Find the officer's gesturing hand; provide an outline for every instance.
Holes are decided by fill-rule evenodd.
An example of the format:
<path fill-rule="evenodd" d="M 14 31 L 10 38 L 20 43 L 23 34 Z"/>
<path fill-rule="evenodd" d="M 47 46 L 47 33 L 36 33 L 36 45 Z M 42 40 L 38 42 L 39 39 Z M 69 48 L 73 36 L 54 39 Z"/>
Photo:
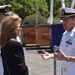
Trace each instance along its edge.
<path fill-rule="evenodd" d="M 54 54 L 54 59 L 57 60 L 66 60 L 66 55 L 62 52 L 58 52 Z"/>

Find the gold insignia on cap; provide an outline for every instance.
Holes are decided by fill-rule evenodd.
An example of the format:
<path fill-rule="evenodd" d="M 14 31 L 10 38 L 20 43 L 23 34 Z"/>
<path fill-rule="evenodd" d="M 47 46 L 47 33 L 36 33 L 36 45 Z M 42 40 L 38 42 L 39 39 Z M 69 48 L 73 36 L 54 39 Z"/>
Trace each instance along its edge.
<path fill-rule="evenodd" d="M 65 12 L 64 10 L 61 10 L 61 11 L 62 16 Z"/>
<path fill-rule="evenodd" d="M 10 11 L 10 8 L 8 7 L 6 7 L 4 11 L 7 11 L 5 12 Z"/>
<path fill-rule="evenodd" d="M 61 15 L 61 18 L 62 20 L 67 19 L 71 17 L 75 16 L 75 14 L 65 14 L 67 15 L 63 14 L 65 15 Z"/>

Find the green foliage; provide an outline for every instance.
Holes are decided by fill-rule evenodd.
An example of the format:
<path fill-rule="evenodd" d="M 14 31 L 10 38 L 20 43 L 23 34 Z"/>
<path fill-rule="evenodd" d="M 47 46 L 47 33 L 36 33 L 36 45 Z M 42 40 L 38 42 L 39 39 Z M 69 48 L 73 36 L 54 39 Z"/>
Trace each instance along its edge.
<path fill-rule="evenodd" d="M 65 0 L 65 3 L 66 7 L 71 7 L 71 2 L 70 4 L 69 0 Z"/>
<path fill-rule="evenodd" d="M 21 16 L 22 20 L 25 16 L 31 15 L 35 13 L 36 13 L 36 7 L 39 14 L 40 12 L 41 16 L 43 13 L 46 18 L 48 14 L 49 13 L 47 4 L 46 0 L 0 0 L 0 5 L 9 4 L 13 5 L 12 6 L 12 11 L 16 13 L 20 16 Z M 36 4 L 37 1 L 37 6 Z"/>
<path fill-rule="evenodd" d="M 60 23 L 60 20 L 59 16 L 55 16 L 54 19 L 53 25 L 54 24 Z"/>
<path fill-rule="evenodd" d="M 53 9 L 54 13 L 53 12 L 54 16 L 57 16 L 58 15 L 60 11 L 59 10 L 61 6 L 61 0 L 55 0 L 54 3 L 54 11 Z"/>
<path fill-rule="evenodd" d="M 26 24 L 36 24 L 36 14 L 34 14 L 29 16 L 28 16 L 24 18 L 23 23 Z M 38 24 L 46 24 L 47 23 L 47 19 L 43 17 L 40 15 L 38 15 Z"/>
<path fill-rule="evenodd" d="M 48 18 L 48 17 L 50 14 L 49 15 L 50 11 L 50 0 L 0 0 L 0 5 L 2 5 L 11 4 L 12 6 L 12 11 L 16 13 L 23 19 L 24 19 L 24 17 L 37 13 L 35 12 L 38 11 L 36 12 L 46 18 Z M 61 6 L 61 0 L 54 0 L 54 4 L 53 7 L 54 5 L 53 10 L 54 11 L 53 14 L 54 17 L 59 16 L 60 10 L 59 10 Z M 65 0 L 66 7 L 70 7 L 71 3 L 68 2 L 68 0 Z M 54 19 L 54 20 L 54 22 L 58 22 L 56 21 L 55 20 L 56 20 L 58 19 Z"/>

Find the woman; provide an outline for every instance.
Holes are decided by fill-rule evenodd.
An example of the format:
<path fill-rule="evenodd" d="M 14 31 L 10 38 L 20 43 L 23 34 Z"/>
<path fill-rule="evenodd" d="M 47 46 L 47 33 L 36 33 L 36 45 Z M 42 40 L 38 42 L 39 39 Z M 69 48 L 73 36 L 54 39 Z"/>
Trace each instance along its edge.
<path fill-rule="evenodd" d="M 17 41 L 16 37 L 20 35 L 19 34 L 21 29 L 20 27 L 21 19 L 18 15 L 14 14 L 10 15 L 12 16 L 8 16 L 3 19 L 1 23 L 2 27 L 1 28 L 1 52 L 3 65 L 4 71 L 4 75 L 28 75 L 28 69 L 26 65 L 23 51 L 23 48 L 20 42 Z"/>

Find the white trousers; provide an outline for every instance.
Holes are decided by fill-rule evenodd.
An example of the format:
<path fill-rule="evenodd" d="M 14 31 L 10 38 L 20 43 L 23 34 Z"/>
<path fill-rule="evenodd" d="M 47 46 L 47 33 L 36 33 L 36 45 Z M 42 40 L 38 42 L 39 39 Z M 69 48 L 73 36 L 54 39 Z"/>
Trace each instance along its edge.
<path fill-rule="evenodd" d="M 0 75 L 3 75 L 3 68 L 1 56 L 0 58 Z"/>
<path fill-rule="evenodd" d="M 71 67 L 71 70 L 68 70 L 64 71 L 64 69 L 62 75 L 75 75 L 75 69 L 74 71 Z"/>

